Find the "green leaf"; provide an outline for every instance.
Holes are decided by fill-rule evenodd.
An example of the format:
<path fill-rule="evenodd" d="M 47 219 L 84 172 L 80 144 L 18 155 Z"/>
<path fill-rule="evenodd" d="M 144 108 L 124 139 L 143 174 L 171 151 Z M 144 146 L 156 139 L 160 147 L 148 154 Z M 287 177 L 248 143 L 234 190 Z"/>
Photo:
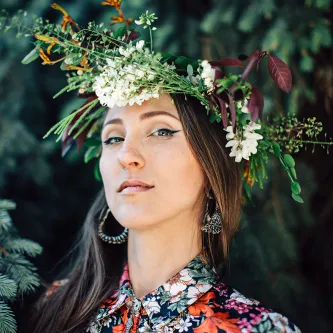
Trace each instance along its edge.
<path fill-rule="evenodd" d="M 96 164 L 95 163 L 94 172 L 94 176 L 96 180 L 100 182 L 102 181 L 102 177 L 100 171 L 99 164 L 100 160 L 99 158 Z"/>
<path fill-rule="evenodd" d="M 192 76 L 193 74 L 193 68 L 191 64 L 188 64 L 187 67 L 187 72 L 189 76 Z"/>
<path fill-rule="evenodd" d="M 282 156 L 281 155 L 281 151 L 280 146 L 278 143 L 274 142 L 272 145 L 272 147 L 274 154 L 278 157 Z"/>
<path fill-rule="evenodd" d="M 84 143 L 89 147 L 99 146 L 101 145 L 101 141 L 99 139 L 91 137 L 91 138 L 86 139 Z"/>
<path fill-rule="evenodd" d="M 94 147 L 90 147 L 86 152 L 84 158 L 84 162 L 87 163 L 94 158 L 98 156 L 99 152 L 99 147 L 93 146 Z"/>
<path fill-rule="evenodd" d="M 181 57 L 177 57 L 177 59 L 175 61 L 175 65 L 181 68 L 186 69 L 188 64 L 192 62 L 187 58 L 183 56 L 179 56 Z"/>
<path fill-rule="evenodd" d="M 300 203 L 304 203 L 303 199 L 297 194 L 292 193 L 292 198 L 296 201 Z"/>
<path fill-rule="evenodd" d="M 127 30 L 126 25 L 124 25 L 124 26 L 117 29 L 114 33 L 114 37 L 117 38 L 121 37 L 125 34 Z"/>
<path fill-rule="evenodd" d="M 35 60 L 38 58 L 39 58 L 39 53 L 36 48 L 32 50 L 31 50 L 24 58 L 21 62 L 21 63 L 26 65 Z"/>
<path fill-rule="evenodd" d="M 284 161 L 287 165 L 289 168 L 293 168 L 295 166 L 295 162 L 292 156 L 288 154 L 285 154 L 284 157 Z"/>
<path fill-rule="evenodd" d="M 301 192 L 301 188 L 298 182 L 294 182 L 296 183 L 292 183 L 291 186 L 292 193 L 297 194 L 299 194 Z"/>
<path fill-rule="evenodd" d="M 311 41 L 311 48 L 312 52 L 317 53 L 319 50 L 321 46 L 329 47 L 332 43 L 332 38 L 329 27 L 319 22 L 314 28 L 312 32 Z"/>
<path fill-rule="evenodd" d="M 293 178 L 297 179 L 297 176 L 295 168 L 290 168 L 290 172 L 291 172 Z"/>
<path fill-rule="evenodd" d="M 308 55 L 304 55 L 301 57 L 300 66 L 301 71 L 306 72 L 311 72 L 313 69 L 314 61 L 312 57 Z"/>

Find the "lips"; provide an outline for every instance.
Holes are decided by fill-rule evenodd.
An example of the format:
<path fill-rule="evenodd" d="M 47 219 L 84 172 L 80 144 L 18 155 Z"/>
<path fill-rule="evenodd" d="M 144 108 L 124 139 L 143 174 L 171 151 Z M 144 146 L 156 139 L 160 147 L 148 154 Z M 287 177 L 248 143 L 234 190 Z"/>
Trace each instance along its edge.
<path fill-rule="evenodd" d="M 148 190 L 154 187 L 154 186 L 139 180 L 127 180 L 129 181 L 125 181 L 119 186 L 118 191 L 123 193 L 125 192 L 129 193 L 130 192 L 140 192 Z"/>
<path fill-rule="evenodd" d="M 144 192 L 148 191 L 152 189 L 152 187 L 135 186 L 131 187 L 127 187 L 123 189 L 123 190 L 119 193 L 123 195 L 128 194 L 134 194 L 140 192 Z"/>

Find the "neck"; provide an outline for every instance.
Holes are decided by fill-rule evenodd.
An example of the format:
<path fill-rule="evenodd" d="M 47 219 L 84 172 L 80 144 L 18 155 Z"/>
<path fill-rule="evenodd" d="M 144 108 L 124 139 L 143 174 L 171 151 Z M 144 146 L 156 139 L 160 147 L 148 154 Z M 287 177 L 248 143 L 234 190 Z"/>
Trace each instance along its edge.
<path fill-rule="evenodd" d="M 199 228 L 199 222 L 192 219 L 186 222 L 180 217 L 172 220 L 161 222 L 148 229 L 142 230 L 130 229 L 128 237 L 128 263 L 130 279 L 134 292 L 137 298 L 141 298 L 161 285 L 187 265 L 195 256 L 199 254 L 202 248 L 201 243 L 201 232 Z"/>

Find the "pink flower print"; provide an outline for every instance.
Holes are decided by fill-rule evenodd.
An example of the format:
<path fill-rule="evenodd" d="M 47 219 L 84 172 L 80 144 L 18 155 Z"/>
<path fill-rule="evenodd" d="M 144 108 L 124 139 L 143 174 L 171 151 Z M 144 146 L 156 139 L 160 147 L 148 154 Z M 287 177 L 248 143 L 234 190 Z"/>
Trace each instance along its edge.
<path fill-rule="evenodd" d="M 224 283 L 220 282 L 218 282 L 214 287 L 214 289 L 218 291 L 219 292 L 226 292 L 228 288 L 227 287 Z"/>
<path fill-rule="evenodd" d="M 252 328 L 252 325 L 248 322 L 247 318 L 244 318 L 240 320 L 237 323 L 237 324 L 242 330 L 242 332 L 251 332 Z"/>
<path fill-rule="evenodd" d="M 236 310 L 239 314 L 241 314 L 249 312 L 250 306 L 244 303 L 239 302 L 231 299 L 229 299 L 225 302 L 227 303 L 225 306 L 226 309 L 232 309 Z"/>
<path fill-rule="evenodd" d="M 256 310 L 262 313 L 267 313 L 271 312 L 268 308 L 262 307 L 255 307 Z"/>
<path fill-rule="evenodd" d="M 262 319 L 262 315 L 260 314 L 256 314 L 250 313 L 249 315 L 252 319 L 250 321 L 251 324 L 254 325 L 258 324 L 261 320 Z"/>

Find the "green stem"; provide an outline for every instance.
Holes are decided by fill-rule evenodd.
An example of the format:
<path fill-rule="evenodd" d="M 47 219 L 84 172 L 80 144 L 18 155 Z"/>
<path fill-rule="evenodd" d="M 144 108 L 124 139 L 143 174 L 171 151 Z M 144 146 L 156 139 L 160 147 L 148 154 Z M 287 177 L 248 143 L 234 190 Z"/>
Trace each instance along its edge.
<path fill-rule="evenodd" d="M 291 140 L 292 142 L 296 142 L 308 144 L 312 144 L 333 145 L 333 142 L 329 142 L 315 141 L 303 140 L 287 139 L 278 139 L 278 141 L 289 141 Z"/>
<path fill-rule="evenodd" d="M 153 51 L 153 47 L 152 34 L 152 30 L 149 26 L 150 36 L 151 50 L 152 53 Z"/>

